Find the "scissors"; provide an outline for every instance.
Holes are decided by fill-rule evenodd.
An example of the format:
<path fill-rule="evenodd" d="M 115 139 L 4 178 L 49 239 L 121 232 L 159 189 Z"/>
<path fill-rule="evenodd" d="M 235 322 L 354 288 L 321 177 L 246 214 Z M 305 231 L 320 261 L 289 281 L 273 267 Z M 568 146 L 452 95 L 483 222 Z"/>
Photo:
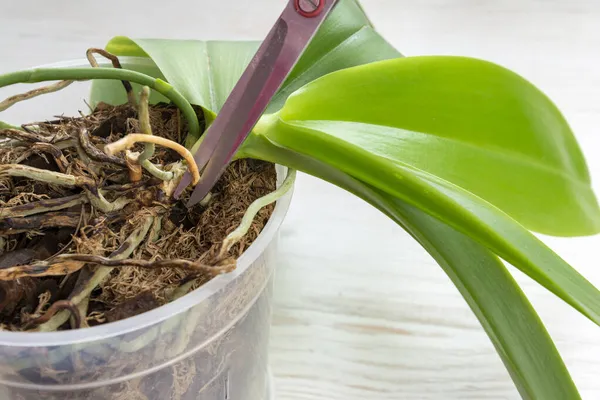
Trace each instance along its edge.
<path fill-rule="evenodd" d="M 220 112 L 204 134 L 204 138 L 194 157 L 199 170 L 203 172 L 187 203 L 187 208 L 195 205 L 205 197 L 217 182 L 238 149 L 254 127 L 277 91 L 281 86 L 327 16 L 335 6 L 337 0 L 289 0 L 288 4 L 272 28 L 229 95 Z M 179 198 L 181 194 L 192 182 L 192 177 L 188 170 L 184 175 L 174 193 L 175 198 Z"/>

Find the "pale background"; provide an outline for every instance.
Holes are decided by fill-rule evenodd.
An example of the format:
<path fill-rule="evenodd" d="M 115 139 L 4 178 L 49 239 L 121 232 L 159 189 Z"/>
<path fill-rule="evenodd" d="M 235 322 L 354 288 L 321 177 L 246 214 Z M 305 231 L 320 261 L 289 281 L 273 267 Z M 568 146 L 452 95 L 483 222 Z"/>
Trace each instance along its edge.
<path fill-rule="evenodd" d="M 277 274 L 271 357 L 278 400 L 415 399 L 515 399 L 520 398 L 487 337 L 451 282 L 428 256 L 403 231 L 367 205 L 340 190 L 305 175 L 300 175 L 291 209 L 282 230 L 281 261 Z M 600 2 L 576 0 L 533 1 L 517 0 L 363 0 L 363 5 L 380 32 L 405 55 L 442 54 L 474 56 L 497 62 L 525 76 L 548 94 L 565 113 L 587 155 L 596 191 L 600 194 L 600 140 L 597 133 L 600 122 Z M 224 1 L 190 0 L 95 0 L 51 0 L 20 1 L 0 0 L 0 72 L 83 56 L 87 46 L 102 47 L 111 36 L 120 34 L 142 37 L 262 39 L 282 8 L 285 0 Z M 600 329 L 539 287 L 516 273 L 559 347 L 585 400 L 600 400 Z M 600 247 L 600 237 L 569 239 L 542 238 L 600 288 L 597 251 Z M 60 112 L 51 98 L 44 100 L 48 112 Z M 12 115 L 19 119 L 25 111 L 16 106 Z"/>

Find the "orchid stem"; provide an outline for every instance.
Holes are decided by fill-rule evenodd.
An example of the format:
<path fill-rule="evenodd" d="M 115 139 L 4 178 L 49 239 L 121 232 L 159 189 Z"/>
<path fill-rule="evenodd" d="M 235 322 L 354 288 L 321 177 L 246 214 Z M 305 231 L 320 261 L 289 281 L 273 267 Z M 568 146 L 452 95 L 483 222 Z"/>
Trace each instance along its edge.
<path fill-rule="evenodd" d="M 191 105 L 180 92 L 168 83 L 158 78 L 154 78 L 139 72 L 123 69 L 97 68 L 84 67 L 82 68 L 39 68 L 20 71 L 0 75 L 0 88 L 11 85 L 21 83 L 33 83 L 49 81 L 64 80 L 83 81 L 96 79 L 117 80 L 124 80 L 146 86 L 160 93 L 166 97 L 181 110 L 188 122 L 189 126 L 189 141 L 196 141 L 200 136 L 200 125 L 195 111 Z"/>

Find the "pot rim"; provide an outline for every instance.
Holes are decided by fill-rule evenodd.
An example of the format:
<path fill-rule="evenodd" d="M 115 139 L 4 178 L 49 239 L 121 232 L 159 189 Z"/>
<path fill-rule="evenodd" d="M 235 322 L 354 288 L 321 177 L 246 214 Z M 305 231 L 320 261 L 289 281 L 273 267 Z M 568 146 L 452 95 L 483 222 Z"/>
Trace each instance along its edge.
<path fill-rule="evenodd" d="M 126 319 L 87 328 L 64 331 L 50 332 L 22 332 L 0 331 L 0 346 L 29 347 L 41 347 L 70 345 L 98 341 L 122 335 L 152 326 L 184 312 L 206 300 L 217 293 L 244 273 L 263 253 L 275 237 L 287 213 L 293 191 L 293 187 L 286 195 L 277 201 L 273 212 L 260 234 L 244 253 L 237 259 L 237 266 L 232 272 L 217 276 L 195 290 L 176 300 L 141 314 Z M 89 66 L 86 59 L 75 59 L 36 67 L 39 68 Z M 154 64 L 149 59 L 137 57 L 121 57 L 121 63 L 143 63 L 149 65 Z M 287 172 L 287 168 L 276 163 L 278 186 L 282 182 Z M 106 62 L 99 62 L 100 65 L 111 65 Z"/>

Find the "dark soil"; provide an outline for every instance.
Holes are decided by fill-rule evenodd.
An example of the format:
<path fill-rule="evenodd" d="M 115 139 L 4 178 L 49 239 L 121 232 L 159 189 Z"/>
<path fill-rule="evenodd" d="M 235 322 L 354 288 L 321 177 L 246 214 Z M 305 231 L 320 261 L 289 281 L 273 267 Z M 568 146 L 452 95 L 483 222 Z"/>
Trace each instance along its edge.
<path fill-rule="evenodd" d="M 178 202 L 169 196 L 174 186 L 144 172 L 141 180 L 131 181 L 130 169 L 123 154 L 107 156 L 102 147 L 130 133 L 141 132 L 136 109 L 128 105 L 114 107 L 101 103 L 90 115 L 28 124 L 24 133 L 0 129 L 0 163 L 0 329 L 13 331 L 71 329 L 116 321 L 148 311 L 172 300 L 182 284 L 193 281 L 192 290 L 218 274 L 235 268 L 235 260 L 255 239 L 271 215 L 273 204 L 260 211 L 247 235 L 224 257 L 217 257 L 223 238 L 238 226 L 247 208 L 253 201 L 275 190 L 276 176 L 274 164 L 253 160 L 239 160 L 232 163 L 211 193 L 211 199 L 188 210 L 184 205 L 191 187 Z M 159 104 L 149 107 L 153 134 L 183 144 L 188 125 L 172 105 Z M 112 270 L 96 285 L 90 283 L 107 260 L 123 254 L 135 235 L 141 236 L 126 259 L 150 261 L 144 266 L 111 266 Z M 74 185 L 59 184 L 42 179 L 14 175 L 15 165 L 76 177 L 78 183 Z M 182 167 L 180 154 L 157 145 L 151 162 L 164 169 Z M 102 211 L 88 199 L 101 194 L 108 203 L 128 200 L 122 209 Z M 82 327 L 77 324 L 77 318 L 70 318 L 62 322 L 47 314 L 75 313 L 72 306 L 79 307 Z M 96 259 L 68 259 L 67 255 L 97 256 Z M 193 267 L 181 267 L 181 260 L 193 263 Z M 132 151 L 142 152 L 144 146 L 136 144 Z M 61 322 L 54 327 L 43 321 Z"/>

